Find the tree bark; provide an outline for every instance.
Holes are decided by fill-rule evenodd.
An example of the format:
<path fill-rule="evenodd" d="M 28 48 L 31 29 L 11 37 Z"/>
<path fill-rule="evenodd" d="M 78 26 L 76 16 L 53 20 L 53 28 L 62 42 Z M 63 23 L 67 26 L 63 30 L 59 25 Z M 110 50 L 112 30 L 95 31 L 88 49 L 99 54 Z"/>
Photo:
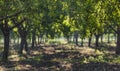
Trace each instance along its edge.
<path fill-rule="evenodd" d="M 96 37 L 96 43 L 95 41 L 96 46 L 96 50 L 98 46 L 99 48 L 99 35 L 94 36 Z"/>
<path fill-rule="evenodd" d="M 103 42 L 103 35 L 101 35 L 101 45 Z"/>
<path fill-rule="evenodd" d="M 18 27 L 18 31 L 21 39 L 19 51 L 18 53 L 21 54 L 23 54 L 23 49 L 25 49 L 25 50 L 28 54 L 28 50 L 27 39 L 27 33 L 26 29 L 23 28 L 22 25 Z"/>
<path fill-rule="evenodd" d="M 17 44 L 21 43 L 20 42 L 20 39 L 18 35 Z"/>
<path fill-rule="evenodd" d="M 110 33 L 108 33 L 108 43 L 110 43 Z"/>
<path fill-rule="evenodd" d="M 4 33 L 4 49 L 2 59 L 2 61 L 6 62 L 8 60 L 9 48 L 9 39 L 10 35 L 9 37 L 9 31 L 4 31 L 7 33 Z"/>
<path fill-rule="evenodd" d="M 44 40 L 43 35 L 44 34 L 40 34 L 39 39 L 40 39 L 40 43 L 43 43 L 43 38 Z"/>
<path fill-rule="evenodd" d="M 116 53 L 118 55 L 120 55 L 120 26 L 118 26 L 117 31 L 117 40 Z"/>
<path fill-rule="evenodd" d="M 16 26 L 16 24 L 13 26 L 12 27 L 8 25 L 8 18 L 10 18 L 14 16 L 16 16 L 20 13 L 15 13 L 15 14 L 7 16 L 4 17 L 0 19 L 0 21 L 4 21 L 3 20 L 5 21 L 1 23 L 3 24 L 0 24 L 0 28 L 4 36 L 4 48 L 2 57 L 2 61 L 6 62 L 8 60 L 9 50 L 10 36 L 10 31 L 14 28 L 18 26 L 19 26 L 19 22 Z M 20 22 L 21 24 L 25 19 Z"/>
<path fill-rule="evenodd" d="M 92 37 L 89 37 L 88 43 L 88 47 L 91 47 L 91 43 Z"/>
<path fill-rule="evenodd" d="M 34 48 L 35 42 L 36 37 L 35 39 L 36 32 L 36 29 L 34 29 L 32 33 L 32 46 L 30 47 Z"/>
<path fill-rule="evenodd" d="M 75 43 L 78 47 L 78 33 L 79 32 L 75 31 L 74 35 L 75 41 Z"/>
<path fill-rule="evenodd" d="M 84 40 L 82 37 L 81 41 L 81 45 L 83 48 L 84 44 L 83 46 Z"/>
<path fill-rule="evenodd" d="M 38 36 L 38 41 L 37 43 L 39 46 L 40 42 L 40 38 L 38 34 L 37 38 Z"/>
<path fill-rule="evenodd" d="M 79 36 L 75 37 L 76 44 L 78 47 L 78 37 Z"/>
<path fill-rule="evenodd" d="M 10 35 L 10 30 L 8 25 L 8 21 L 6 19 L 5 22 L 3 26 L 0 27 L 2 28 L 0 28 L 4 36 L 4 48 L 2 57 L 2 61 L 5 62 L 8 60 L 9 48 Z"/>
<path fill-rule="evenodd" d="M 66 37 L 68 43 L 72 42 L 71 41 L 71 37 L 69 36 Z"/>
<path fill-rule="evenodd" d="M 28 46 L 26 36 L 22 36 L 21 39 L 20 47 L 19 52 L 19 54 L 23 54 L 23 49 L 25 49 L 25 50 L 28 54 Z"/>
<path fill-rule="evenodd" d="M 115 32 L 115 44 L 117 41 L 117 34 Z"/>
<path fill-rule="evenodd" d="M 24 42 L 25 40 L 25 50 L 27 53 L 28 54 L 29 54 L 28 47 L 27 38 L 25 38 Z"/>
<path fill-rule="evenodd" d="M 20 46 L 19 50 L 19 54 L 23 54 L 23 51 L 22 53 L 24 46 L 24 39 L 21 38 Z"/>

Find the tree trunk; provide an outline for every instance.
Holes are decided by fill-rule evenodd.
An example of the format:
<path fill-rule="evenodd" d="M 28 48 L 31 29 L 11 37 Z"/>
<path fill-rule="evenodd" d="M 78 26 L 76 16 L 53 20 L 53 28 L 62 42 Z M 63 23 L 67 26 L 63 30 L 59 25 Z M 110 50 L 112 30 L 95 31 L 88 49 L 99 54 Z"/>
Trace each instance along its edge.
<path fill-rule="evenodd" d="M 37 44 L 39 45 L 40 41 L 40 38 L 38 34 L 37 38 L 38 36 L 38 40 Z"/>
<path fill-rule="evenodd" d="M 17 40 L 17 44 L 21 43 L 20 42 L 20 39 L 18 35 Z"/>
<path fill-rule="evenodd" d="M 74 36 L 75 39 L 75 43 L 78 47 L 78 32 L 76 30 Z"/>
<path fill-rule="evenodd" d="M 99 47 L 99 35 L 94 36 L 96 37 L 96 42 L 95 45 L 96 43 L 96 48 Z"/>
<path fill-rule="evenodd" d="M 78 37 L 79 36 L 75 37 L 75 41 L 77 46 L 78 46 Z"/>
<path fill-rule="evenodd" d="M 24 46 L 24 39 L 21 38 L 20 46 L 19 50 L 19 54 L 23 54 L 23 51 L 22 53 Z"/>
<path fill-rule="evenodd" d="M 88 47 L 91 47 L 91 43 L 92 37 L 89 37 L 88 43 Z"/>
<path fill-rule="evenodd" d="M 25 40 L 25 47 L 24 47 L 26 52 L 28 53 L 26 54 L 29 54 L 28 47 L 27 39 L 25 38 L 24 42 Z"/>
<path fill-rule="evenodd" d="M 103 34 L 101 37 L 101 43 L 103 43 Z"/>
<path fill-rule="evenodd" d="M 110 33 L 108 33 L 108 43 L 110 43 Z"/>
<path fill-rule="evenodd" d="M 117 29 L 117 40 L 116 53 L 118 55 L 120 55 L 120 25 Z"/>
<path fill-rule="evenodd" d="M 0 28 L 1 29 L 4 36 L 4 48 L 2 57 L 2 61 L 5 62 L 8 60 L 9 48 L 10 35 L 10 30 L 8 26 L 8 21 L 6 19 L 3 27 L 2 25 L 2 28 Z"/>
<path fill-rule="evenodd" d="M 83 48 L 84 44 L 83 46 L 84 40 L 82 37 L 81 41 L 81 45 Z"/>
<path fill-rule="evenodd" d="M 68 43 L 70 43 L 70 37 L 68 37 L 70 36 L 66 37 Z"/>
<path fill-rule="evenodd" d="M 117 41 L 117 34 L 115 32 L 115 44 Z"/>
<path fill-rule="evenodd" d="M 42 43 L 44 38 L 43 39 L 43 34 L 40 34 L 39 39 L 40 39 L 40 43 Z"/>
<path fill-rule="evenodd" d="M 30 47 L 34 48 L 35 42 L 35 38 L 36 30 L 34 29 L 32 33 L 32 46 Z"/>
<path fill-rule="evenodd" d="M 28 54 L 28 46 L 26 37 L 24 36 L 25 37 L 21 37 L 21 41 L 20 45 L 19 54 L 23 54 L 23 49 L 25 49 L 25 50 Z"/>
<path fill-rule="evenodd" d="M 4 49 L 3 54 L 2 61 L 4 61 L 4 62 L 8 60 L 9 48 L 9 38 L 10 36 L 9 31 L 4 31 L 7 33 L 4 33 Z"/>

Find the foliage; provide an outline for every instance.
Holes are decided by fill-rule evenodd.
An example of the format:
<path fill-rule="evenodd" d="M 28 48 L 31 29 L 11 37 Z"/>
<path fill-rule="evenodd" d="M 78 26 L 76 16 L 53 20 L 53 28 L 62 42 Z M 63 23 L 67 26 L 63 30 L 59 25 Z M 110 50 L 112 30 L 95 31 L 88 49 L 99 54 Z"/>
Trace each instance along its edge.
<path fill-rule="evenodd" d="M 113 32 L 114 31 L 116 34 L 117 29 L 120 25 L 120 10 L 119 6 L 120 4 L 119 0 L 83 0 L 41 0 L 0 0 L 0 30 L 2 30 L 2 32 L 4 28 L 5 33 L 10 31 L 6 31 L 10 29 L 14 31 L 14 32 L 10 34 L 15 36 L 14 37 L 18 36 L 18 32 L 19 32 L 17 27 L 19 27 L 28 33 L 29 40 L 30 38 L 31 40 L 34 31 L 35 29 L 35 37 L 38 36 L 43 36 L 41 37 L 42 39 L 44 35 L 47 39 L 51 38 L 51 39 L 60 37 L 64 37 L 68 39 L 74 34 L 77 30 L 80 35 L 80 38 L 84 39 L 85 38 L 91 37 L 94 35 L 100 35 L 100 36 L 109 31 L 110 31 L 109 33 Z M 100 57 L 95 58 L 97 59 L 90 58 L 90 60 L 96 60 L 94 61 L 104 60 L 104 58 Z M 0 34 L 4 34 L 4 33 L 0 33 Z M 6 29 L 6 28 L 9 28 L 7 30 Z M 112 28 L 113 31 L 111 31 Z"/>

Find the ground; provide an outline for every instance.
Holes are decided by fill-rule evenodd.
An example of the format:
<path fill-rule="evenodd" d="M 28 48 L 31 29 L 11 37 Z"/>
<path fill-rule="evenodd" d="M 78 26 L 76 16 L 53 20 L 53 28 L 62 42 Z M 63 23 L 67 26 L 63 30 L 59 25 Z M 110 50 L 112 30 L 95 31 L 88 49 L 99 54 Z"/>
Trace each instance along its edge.
<path fill-rule="evenodd" d="M 120 69 L 120 57 L 114 54 L 114 51 L 115 47 L 111 47 L 111 46 L 106 48 L 106 49 L 101 47 L 97 50 L 94 49 L 94 48 L 75 46 L 66 44 L 62 45 L 46 45 L 42 44 L 34 48 L 30 48 L 30 53 L 29 55 L 24 53 L 23 55 L 18 55 L 15 48 L 11 48 L 10 51 L 9 61 L 6 63 L 0 62 L 0 71 L 119 71 Z"/>

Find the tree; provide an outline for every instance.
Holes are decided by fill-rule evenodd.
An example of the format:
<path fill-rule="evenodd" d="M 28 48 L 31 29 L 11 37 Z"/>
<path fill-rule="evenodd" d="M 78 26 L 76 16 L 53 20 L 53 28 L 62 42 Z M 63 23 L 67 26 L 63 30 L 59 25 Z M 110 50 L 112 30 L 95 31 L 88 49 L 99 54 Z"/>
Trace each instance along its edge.
<path fill-rule="evenodd" d="M 120 22 L 119 24 L 120 20 L 119 16 L 120 18 L 120 12 L 119 14 L 120 10 L 119 5 L 120 5 L 120 1 L 118 0 L 111 0 L 113 1 L 109 0 L 107 1 L 103 1 L 106 6 L 104 7 L 106 8 L 105 11 L 106 12 L 105 15 L 105 24 L 109 26 L 108 27 L 112 29 L 117 35 L 117 41 L 116 50 L 116 54 L 120 54 L 120 40 L 119 42 L 120 38 L 120 31 L 119 33 L 120 29 Z"/>
<path fill-rule="evenodd" d="M 13 18 L 17 16 L 22 12 L 21 7 L 22 7 L 20 1 L 8 0 L 3 0 L 5 1 L 0 1 L 1 8 L 0 9 L 1 14 L 0 15 L 1 15 L 0 22 L 0 28 L 3 34 L 4 38 L 4 49 L 2 59 L 3 61 L 7 61 L 8 60 L 9 48 L 9 40 L 10 32 L 14 27 L 19 26 L 21 22 L 25 21 L 24 17 L 21 21 L 18 22 L 20 23 L 14 24 L 11 23 L 11 18 Z"/>

